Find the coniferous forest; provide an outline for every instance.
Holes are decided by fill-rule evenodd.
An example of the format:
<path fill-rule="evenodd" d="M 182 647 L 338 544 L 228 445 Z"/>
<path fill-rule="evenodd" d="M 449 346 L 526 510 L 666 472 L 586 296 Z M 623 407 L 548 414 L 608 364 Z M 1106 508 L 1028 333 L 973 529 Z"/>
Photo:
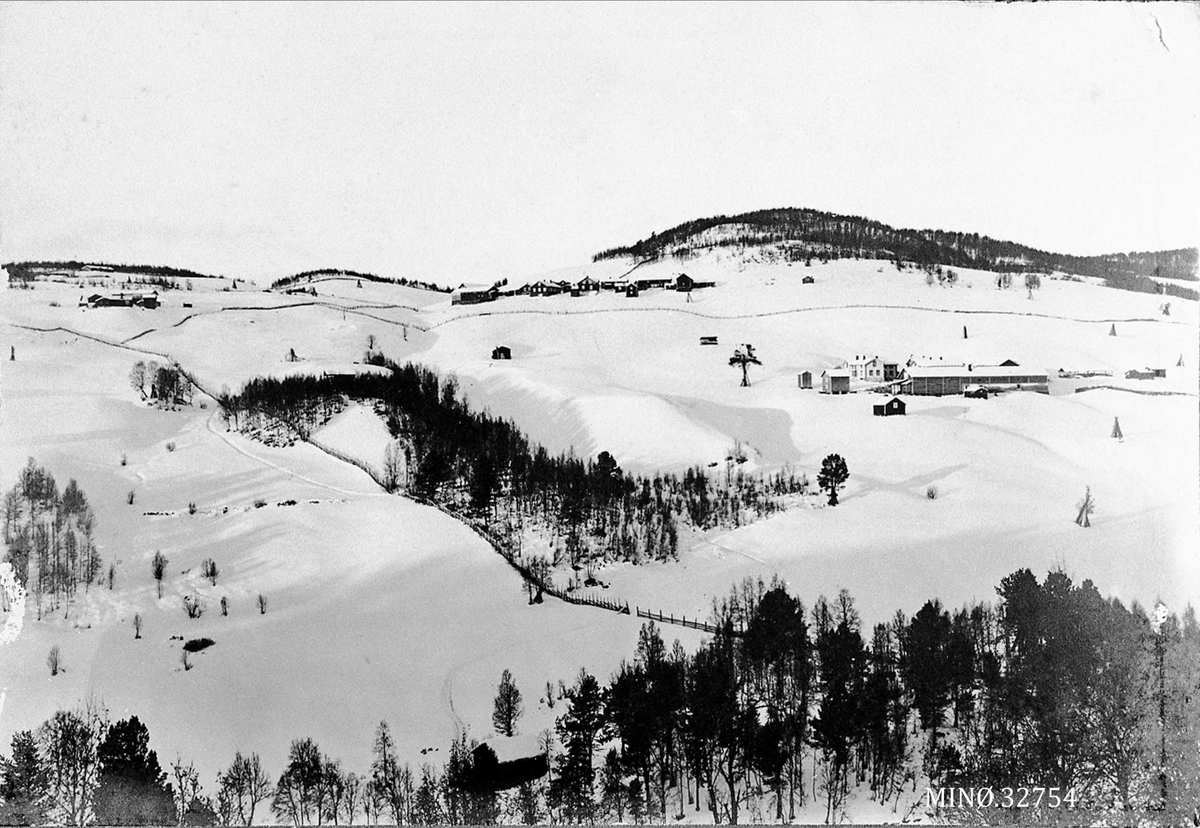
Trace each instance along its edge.
<path fill-rule="evenodd" d="M 737 525 L 776 512 L 808 490 L 808 478 L 787 470 L 771 475 L 742 474 L 733 455 L 724 469 L 690 468 L 682 475 L 636 476 L 622 470 L 606 451 L 588 461 L 571 455 L 551 456 L 543 447 L 532 445 L 513 423 L 472 409 L 460 396 L 455 382 L 416 364 L 397 365 L 377 355 L 375 362 L 391 369 L 387 375 L 262 378 L 247 383 L 238 394 L 222 394 L 219 400 L 233 427 L 258 433 L 280 426 L 303 440 L 345 405 L 347 398 L 375 403 L 396 443 L 378 477 L 384 486 L 444 506 L 519 552 L 520 536 L 529 525 L 560 541 L 555 547 L 562 559 L 551 562 L 581 569 L 594 562 L 620 560 L 636 562 L 676 558 L 681 525 L 699 529 Z"/>
<path fill-rule="evenodd" d="M 669 255 L 684 259 L 693 251 L 713 246 L 748 246 L 792 242 L 812 247 L 796 249 L 800 258 L 815 256 L 900 259 L 930 266 L 936 264 L 985 270 L 1047 272 L 1061 271 L 1069 274 L 1103 279 L 1108 286 L 1137 292 L 1162 293 L 1194 300 L 1200 297 L 1197 289 L 1153 281 L 1157 278 L 1197 280 L 1198 253 L 1196 248 L 1084 256 L 1076 256 L 1043 251 L 1026 245 L 959 231 L 900 229 L 862 217 L 836 214 L 810 209 L 784 208 L 753 211 L 731 216 L 720 215 L 686 222 L 629 245 L 604 250 L 593 257 L 596 261 L 621 256 L 651 261 Z M 725 233 L 706 239 L 705 232 L 725 226 Z"/>
<path fill-rule="evenodd" d="M 269 815 L 282 824 L 590 824 L 598 822 L 661 823 L 692 816 L 724 823 L 787 822 L 802 814 L 838 823 L 854 801 L 871 800 L 897 819 L 924 817 L 950 822 L 1191 825 L 1200 802 L 1200 626 L 1191 607 L 1182 615 L 1124 605 L 1056 571 L 1040 581 L 1026 569 L 1002 579 L 995 604 L 982 602 L 950 611 L 931 599 L 911 618 L 900 612 L 867 628 L 846 591 L 806 608 L 783 584 L 745 580 L 712 608 L 718 631 L 694 652 L 666 643 L 653 623 L 643 625 L 636 650 L 606 679 L 583 672 L 541 699 L 557 711 L 555 728 L 540 735 L 541 754 L 502 763 L 489 743 L 459 733 L 443 765 L 402 763 L 388 723 L 377 726 L 370 768 L 348 769 L 300 733 L 285 756 L 261 758 L 245 745 L 207 791 L 194 768 L 180 758 L 164 773 L 136 715 L 110 725 L 106 711 L 95 701 L 56 713 L 37 728 L 17 733 L 0 765 L 0 824 L 250 824 Z M 496 740 L 522 729 L 520 681 L 505 670 L 497 695 Z"/>
<path fill-rule="evenodd" d="M 0 763 L 0 824 L 247 824 L 268 819 L 284 824 L 664 823 L 689 817 L 725 823 L 782 822 L 818 818 L 835 824 L 866 801 L 897 820 L 925 817 L 946 821 L 1185 825 L 1200 809 L 1200 625 L 1191 606 L 1180 613 L 1123 604 L 1057 570 L 1041 579 L 1021 569 L 997 584 L 995 600 L 949 609 L 933 597 L 910 618 L 900 609 L 888 620 L 865 624 L 848 592 L 806 606 L 784 583 L 746 580 L 713 605 L 709 622 L 714 632 L 693 650 L 667 643 L 653 621 L 642 626 L 636 650 L 608 677 L 581 673 L 527 693 L 555 712 L 555 727 L 540 734 L 538 755 L 501 762 L 491 744 L 523 730 L 522 676 L 500 676 L 492 733 L 458 733 L 442 765 L 402 763 L 387 722 L 376 729 L 370 768 L 349 769 L 300 733 L 285 756 L 261 757 L 244 744 L 208 788 L 182 756 L 165 771 L 150 748 L 150 733 L 134 714 L 112 723 L 102 704 L 92 699 L 15 735 Z M 513 537 L 516 521 L 530 522 L 563 539 L 564 564 L 672 558 L 681 525 L 701 530 L 763 516 L 804 492 L 808 482 L 788 474 L 755 477 L 693 469 L 682 477 L 629 475 L 604 452 L 594 460 L 552 455 L 529 442 L 512 423 L 470 410 L 453 382 L 421 367 L 373 358 L 387 373 L 257 380 L 219 398 L 231 428 L 304 440 L 352 398 L 374 404 L 395 440 L 377 477 L 387 487 L 438 505 L 499 538 Z M 73 480 L 60 495 L 53 477 L 31 460 L 4 503 L 8 561 L 49 610 L 101 578 L 87 499 Z"/>

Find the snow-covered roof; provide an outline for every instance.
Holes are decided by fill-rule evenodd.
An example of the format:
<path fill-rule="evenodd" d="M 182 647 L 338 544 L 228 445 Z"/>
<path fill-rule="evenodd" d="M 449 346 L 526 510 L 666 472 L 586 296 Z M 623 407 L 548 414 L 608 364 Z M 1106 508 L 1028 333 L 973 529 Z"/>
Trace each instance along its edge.
<path fill-rule="evenodd" d="M 454 290 L 455 293 L 470 292 L 485 292 L 491 290 L 493 286 L 488 284 L 463 284 Z"/>
<path fill-rule="evenodd" d="M 910 377 L 932 378 L 943 377 L 969 377 L 973 376 L 996 377 L 1020 377 L 1042 375 L 1047 373 L 1043 370 L 1013 366 L 985 365 L 953 365 L 911 366 L 906 369 L 906 375 Z"/>
<path fill-rule="evenodd" d="M 831 378 L 850 378 L 850 371 L 847 369 L 839 369 L 829 369 L 823 372 L 821 376 L 827 376 Z"/>

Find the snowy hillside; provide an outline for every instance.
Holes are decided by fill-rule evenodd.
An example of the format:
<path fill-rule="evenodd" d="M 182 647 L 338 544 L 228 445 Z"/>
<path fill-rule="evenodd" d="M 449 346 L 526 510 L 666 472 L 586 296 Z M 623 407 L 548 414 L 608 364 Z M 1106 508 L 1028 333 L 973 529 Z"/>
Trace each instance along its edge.
<path fill-rule="evenodd" d="M 745 469 L 816 474 L 826 454 L 841 453 L 851 474 L 838 508 L 810 503 L 740 528 L 684 537 L 678 562 L 604 568 L 605 596 L 671 614 L 703 617 L 735 581 L 779 575 L 806 604 L 847 587 L 868 623 L 915 611 L 932 596 L 951 608 L 973 599 L 992 600 L 998 580 L 1022 566 L 1041 576 L 1056 566 L 1126 601 L 1200 604 L 1197 396 L 1200 319 L 1195 302 L 1175 298 L 1166 317 L 1162 298 L 1043 276 L 1040 289 L 996 289 L 994 273 L 962 269 L 954 286 L 928 285 L 924 273 L 876 260 L 786 263 L 728 248 L 637 267 L 636 277 L 716 282 L 698 291 L 508 297 L 480 305 L 451 305 L 448 295 L 350 279 L 317 281 L 318 296 L 212 288 L 162 294 L 162 308 L 81 308 L 76 285 L 44 282 L 0 296 L 4 352 L 0 370 L 0 489 L 10 490 L 27 457 L 84 489 L 96 512 L 99 554 L 116 565 L 113 588 L 93 585 L 67 609 L 40 620 L 31 600 L 18 641 L 0 650 L 0 742 L 90 695 L 104 699 L 114 717 L 135 713 L 148 725 L 160 756 L 193 758 L 208 784 L 240 748 L 280 764 L 292 738 L 309 735 L 351 767 L 366 768 L 374 725 L 388 719 L 407 762 L 441 761 L 458 726 L 480 739 L 492 736 L 491 703 L 502 669 L 512 669 L 530 708 L 520 737 L 530 750 L 558 713 L 541 702 L 547 682 L 570 681 L 582 667 L 605 679 L 637 646 L 638 619 L 554 601 L 530 607 L 521 578 L 472 531 L 437 509 L 384 493 L 367 474 L 307 444 L 271 448 L 227 428 L 212 397 L 258 376 L 357 370 L 367 348 L 453 376 L 472 405 L 509 419 L 548 450 L 592 458 L 608 450 L 622 467 L 649 475 L 700 466 L 722 472 L 738 444 L 750 457 Z M 906 417 L 873 417 L 874 393 L 828 396 L 798 387 L 799 372 L 820 373 L 860 354 L 947 364 L 1015 362 L 1050 374 L 1050 395 L 1009 392 L 989 399 L 909 397 Z M 379 466 L 390 435 L 368 406 L 351 405 L 315 435 L 323 446 Z M 190 406 L 169 412 L 143 403 L 127 377 L 136 360 L 176 361 L 201 388 Z M 636 263 L 608 259 L 544 277 L 616 279 Z M 729 357 L 747 342 L 761 358 L 744 389 Z M 1089 530 L 1075 525 L 1076 505 L 1088 487 L 1098 504 Z M 216 641 L 183 669 L 180 643 L 201 635 Z M 157 598 L 150 561 L 157 550 L 170 559 L 162 598 Z M 669 626 L 663 634 L 694 650 L 703 635 Z M 1125 379 L 1127 369 L 1167 368 L 1164 379 Z M 50 678 L 45 654 L 59 645 L 65 672 Z M 183 596 L 199 596 L 207 610 L 189 620 Z M 199 574 L 206 557 L 221 566 L 215 586 Z M 1058 379 L 1058 369 L 1111 373 L 1087 379 Z M 511 347 L 512 360 L 490 358 L 498 345 Z M 145 620 L 142 639 L 134 640 L 133 614 Z M 1125 439 L 1109 437 L 1117 417 Z"/>

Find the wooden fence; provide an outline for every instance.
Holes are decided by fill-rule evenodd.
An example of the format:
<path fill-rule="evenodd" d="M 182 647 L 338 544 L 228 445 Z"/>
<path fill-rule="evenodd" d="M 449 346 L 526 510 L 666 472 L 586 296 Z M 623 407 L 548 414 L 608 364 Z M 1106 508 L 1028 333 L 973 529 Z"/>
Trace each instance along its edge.
<path fill-rule="evenodd" d="M 673 624 L 714 634 L 718 632 L 719 627 L 696 619 L 689 619 L 685 616 L 676 617 L 672 614 L 667 615 L 637 608 L 636 611 L 637 617 L 668 624 Z"/>
<path fill-rule="evenodd" d="M 1080 393 L 1092 390 L 1107 390 L 1118 391 L 1142 395 L 1155 396 L 1197 396 L 1193 393 L 1189 392 L 1162 390 L 1147 390 L 1109 385 L 1094 385 L 1075 388 L 1073 393 Z"/>
<path fill-rule="evenodd" d="M 590 593 L 578 593 L 558 587 L 551 579 L 543 580 L 537 577 L 522 560 L 513 554 L 506 541 L 479 524 L 470 517 L 434 500 L 405 492 L 403 496 L 422 504 L 435 508 L 468 528 L 489 544 L 530 587 L 570 604 L 581 606 L 590 606 L 624 615 L 632 615 L 629 603 L 610 599 Z M 712 634 L 718 631 L 716 626 L 699 620 L 636 608 L 636 617 L 691 628 Z M 377 469 L 367 463 L 321 443 L 310 436 L 303 440 L 334 458 L 355 466 L 367 473 L 382 489 L 386 487 Z"/>

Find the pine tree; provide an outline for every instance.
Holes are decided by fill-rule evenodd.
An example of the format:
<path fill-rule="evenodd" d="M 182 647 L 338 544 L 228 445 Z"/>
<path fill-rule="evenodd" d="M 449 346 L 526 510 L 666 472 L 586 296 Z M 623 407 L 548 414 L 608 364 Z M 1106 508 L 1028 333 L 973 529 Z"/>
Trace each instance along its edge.
<path fill-rule="evenodd" d="M 826 794 L 826 822 L 832 821 L 839 814 L 849 791 L 849 774 L 853 748 L 862 738 L 865 728 L 861 703 L 866 672 L 866 651 L 853 613 L 842 612 L 834 627 L 818 632 L 816 644 L 823 692 L 818 711 L 811 724 L 814 742 L 823 752 L 825 777 L 822 784 Z"/>
<path fill-rule="evenodd" d="M 939 729 L 943 722 L 944 709 L 949 703 L 951 674 L 947 656 L 952 624 L 949 614 L 942 609 L 940 602 L 935 599 L 927 602 L 912 619 L 905 633 L 904 656 L 901 667 L 907 685 L 913 696 L 913 705 L 918 712 L 922 728 L 933 731 L 930 741 L 931 755 L 936 749 Z"/>
<path fill-rule="evenodd" d="M 593 765 L 594 751 L 605 724 L 602 693 L 596 678 L 582 670 L 572 689 L 567 692 L 568 711 L 556 722 L 556 728 L 565 749 L 564 754 L 558 758 L 557 774 L 551 783 L 551 795 L 561 806 L 563 816 L 570 822 L 591 822 L 595 813 L 594 786 L 595 770 Z"/>
<path fill-rule="evenodd" d="M 6 761 L 0 756 L 0 824 L 13 825 L 29 825 L 40 824 L 45 818 L 44 802 L 49 788 L 47 771 L 39 755 L 37 742 L 30 730 L 15 733 L 11 741 L 12 757 Z"/>
<path fill-rule="evenodd" d="M 821 489 L 828 492 L 828 504 L 835 507 L 838 503 L 838 491 L 849 477 L 849 471 L 843 458 L 837 454 L 830 454 L 823 460 L 821 469 L 818 476 L 818 484 Z"/>
<path fill-rule="evenodd" d="M 95 813 L 97 823 L 105 825 L 165 825 L 175 817 L 175 806 L 172 795 L 166 784 L 166 775 L 159 764 L 156 753 L 149 749 L 149 731 L 135 715 L 129 719 L 119 721 L 110 728 L 99 749 L 99 756 L 102 769 L 95 797 Z"/>

